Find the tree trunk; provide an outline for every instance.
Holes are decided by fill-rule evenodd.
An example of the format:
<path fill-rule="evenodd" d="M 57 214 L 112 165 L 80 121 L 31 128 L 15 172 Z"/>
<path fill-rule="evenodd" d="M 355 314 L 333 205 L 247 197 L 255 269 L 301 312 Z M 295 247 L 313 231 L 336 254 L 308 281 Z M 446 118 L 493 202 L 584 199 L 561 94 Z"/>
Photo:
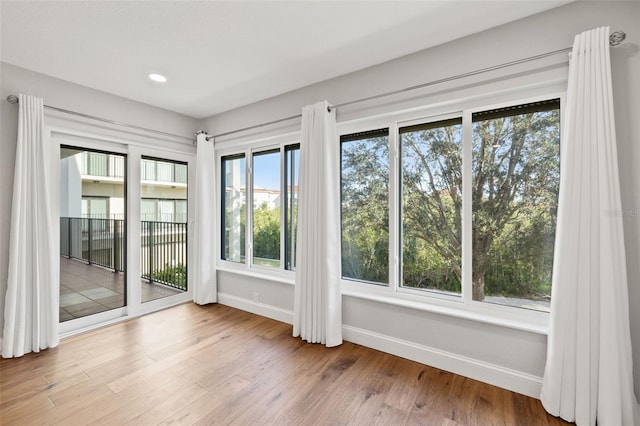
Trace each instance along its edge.
<path fill-rule="evenodd" d="M 473 258 L 472 263 L 472 298 L 476 301 L 483 301 L 485 297 L 485 276 L 487 264 L 487 258 L 492 240 L 491 232 L 486 232 L 482 233 L 479 229 L 474 229 L 474 237 L 472 253 Z"/>
<path fill-rule="evenodd" d="M 485 279 L 484 275 L 485 273 L 484 268 L 478 266 L 473 270 L 472 277 L 472 296 L 473 300 L 478 301 L 483 301 L 485 297 Z"/>

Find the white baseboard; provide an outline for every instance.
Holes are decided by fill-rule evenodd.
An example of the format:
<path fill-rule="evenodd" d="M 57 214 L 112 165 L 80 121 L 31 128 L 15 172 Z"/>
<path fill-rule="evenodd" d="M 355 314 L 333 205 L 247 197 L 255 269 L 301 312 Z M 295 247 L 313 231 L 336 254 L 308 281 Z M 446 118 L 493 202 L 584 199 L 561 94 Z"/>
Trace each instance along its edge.
<path fill-rule="evenodd" d="M 269 318 L 286 323 L 291 324 L 293 323 L 293 313 L 294 312 L 266 304 L 257 302 L 236 296 L 223 293 L 218 293 L 218 303 Z"/>
<path fill-rule="evenodd" d="M 536 376 L 438 349 L 347 325 L 342 325 L 344 340 L 424 364 L 519 393 L 538 399 L 540 394 L 542 378 Z M 293 312 L 284 309 L 223 293 L 218 293 L 218 303 L 290 324 L 293 322 Z"/>
<path fill-rule="evenodd" d="M 540 377 L 441 350 L 412 342 L 380 334 L 367 330 L 343 324 L 343 336 L 344 340 L 382 351 L 473 379 L 538 399 L 540 394 L 542 378 Z"/>

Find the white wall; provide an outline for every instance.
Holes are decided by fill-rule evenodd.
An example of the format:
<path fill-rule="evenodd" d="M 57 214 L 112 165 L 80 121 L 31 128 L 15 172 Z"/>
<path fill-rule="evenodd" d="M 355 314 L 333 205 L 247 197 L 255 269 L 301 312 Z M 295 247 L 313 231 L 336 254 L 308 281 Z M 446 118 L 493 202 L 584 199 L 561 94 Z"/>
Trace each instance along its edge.
<path fill-rule="evenodd" d="M 0 62 L 0 218 L 0 314 L 0 335 L 4 324 L 4 300 L 6 289 L 9 248 L 10 222 L 18 114 L 18 107 L 5 101 L 8 95 L 28 94 L 44 98 L 45 104 L 82 113 L 192 138 L 200 124 L 199 120 L 71 83 Z M 183 141 L 191 149 L 190 141 Z"/>
<path fill-rule="evenodd" d="M 607 25 L 627 32 L 625 45 L 611 50 L 612 59 L 623 212 L 627 253 L 636 394 L 640 394 L 640 169 L 640 66 L 639 43 L 640 2 L 578 2 L 386 63 L 320 83 L 206 119 L 202 127 L 212 135 L 299 114 L 302 106 L 326 99 L 334 105 L 572 46 L 573 36 L 585 30 Z M 477 368 L 469 374 L 503 385 L 531 394 L 543 372 L 546 353 L 546 337 L 542 335 L 352 297 L 346 295 L 343 300 L 343 316 L 347 338 L 463 373 L 475 364 Z M 489 90 L 499 90 L 505 85 L 566 76 L 566 68 L 551 60 L 547 66 L 541 62 L 537 73 L 531 73 L 526 65 L 428 89 L 408 100 L 409 105 L 426 105 L 463 93 L 467 95 Z M 293 292 L 291 286 L 218 272 L 221 302 L 265 313 L 271 305 L 274 317 L 286 317 L 292 306 Z M 387 100 L 338 109 L 338 122 L 392 110 L 398 97 Z M 248 132 L 258 136 L 296 130 L 300 120 Z M 254 292 L 260 292 L 260 304 L 251 304 Z M 505 72 L 516 74 L 507 84 L 504 79 Z M 269 293 L 269 301 L 261 296 Z M 224 145 L 225 137 L 217 141 Z"/>

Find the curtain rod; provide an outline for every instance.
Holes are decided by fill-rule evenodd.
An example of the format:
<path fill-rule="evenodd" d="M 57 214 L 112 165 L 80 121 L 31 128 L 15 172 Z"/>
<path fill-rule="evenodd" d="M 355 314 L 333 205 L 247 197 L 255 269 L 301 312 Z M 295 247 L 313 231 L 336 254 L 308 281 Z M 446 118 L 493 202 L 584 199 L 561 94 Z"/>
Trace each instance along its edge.
<path fill-rule="evenodd" d="M 367 97 L 334 105 L 328 107 L 328 111 L 354 104 L 364 102 L 424 88 L 431 86 L 472 76 L 509 67 L 555 55 L 571 51 L 572 47 L 561 49 L 496 65 L 441 79 L 435 80 L 425 83 Z M 290 120 L 301 118 L 303 114 L 297 114 L 292 116 L 280 119 L 262 123 L 206 137 L 207 141 L 220 137 L 226 136 Z M 626 34 L 622 31 L 617 31 L 610 34 L 609 40 L 610 46 L 618 46 L 626 38 Z"/>
<path fill-rule="evenodd" d="M 108 119 L 68 110 L 48 105 L 44 105 L 44 107 L 49 109 L 94 120 L 116 125 L 135 129 L 157 134 L 185 139 L 194 142 L 195 139 L 184 136 L 165 132 L 157 130 L 126 123 L 124 123 Z M 10 95 L 5 99 L 12 104 L 19 104 L 19 98 L 14 95 Z"/>

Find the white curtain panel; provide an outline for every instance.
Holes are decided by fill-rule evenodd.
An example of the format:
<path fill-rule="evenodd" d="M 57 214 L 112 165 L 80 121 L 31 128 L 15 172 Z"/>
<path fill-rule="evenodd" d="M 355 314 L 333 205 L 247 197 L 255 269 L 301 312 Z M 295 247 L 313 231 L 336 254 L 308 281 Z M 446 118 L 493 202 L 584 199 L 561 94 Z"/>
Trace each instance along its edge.
<path fill-rule="evenodd" d="M 547 359 L 541 394 L 542 403 L 548 412 L 579 425 L 638 425 L 638 407 L 633 387 L 631 342 L 624 240 L 618 172 L 609 50 L 609 28 L 597 28 L 576 36 L 569 66 L 568 90 L 561 149 L 561 175 L 554 264 L 551 312 Z"/>
<path fill-rule="evenodd" d="M 214 142 L 206 140 L 206 134 L 197 134 L 196 186 L 194 229 L 195 255 L 195 273 L 193 297 L 194 302 L 201 305 L 217 302 L 217 287 L 215 246 L 217 239 L 216 225 L 215 178 L 215 157 Z"/>
<path fill-rule="evenodd" d="M 301 133 L 296 260 L 293 335 L 311 343 L 320 343 L 330 347 L 340 345 L 342 341 L 342 305 L 340 283 L 340 260 L 339 181 L 340 177 L 339 152 L 335 120 L 335 110 L 328 112 L 328 103 L 324 101 L 303 108 Z"/>
<path fill-rule="evenodd" d="M 19 94 L 19 115 L 10 234 L 8 278 L 5 302 L 2 356 L 6 358 L 15 357 L 58 345 L 59 299 L 58 249 L 55 245 L 56 232 L 51 215 L 52 209 L 49 184 L 58 180 L 52 178 L 50 160 L 56 156 L 44 139 L 44 128 L 43 99 Z"/>

